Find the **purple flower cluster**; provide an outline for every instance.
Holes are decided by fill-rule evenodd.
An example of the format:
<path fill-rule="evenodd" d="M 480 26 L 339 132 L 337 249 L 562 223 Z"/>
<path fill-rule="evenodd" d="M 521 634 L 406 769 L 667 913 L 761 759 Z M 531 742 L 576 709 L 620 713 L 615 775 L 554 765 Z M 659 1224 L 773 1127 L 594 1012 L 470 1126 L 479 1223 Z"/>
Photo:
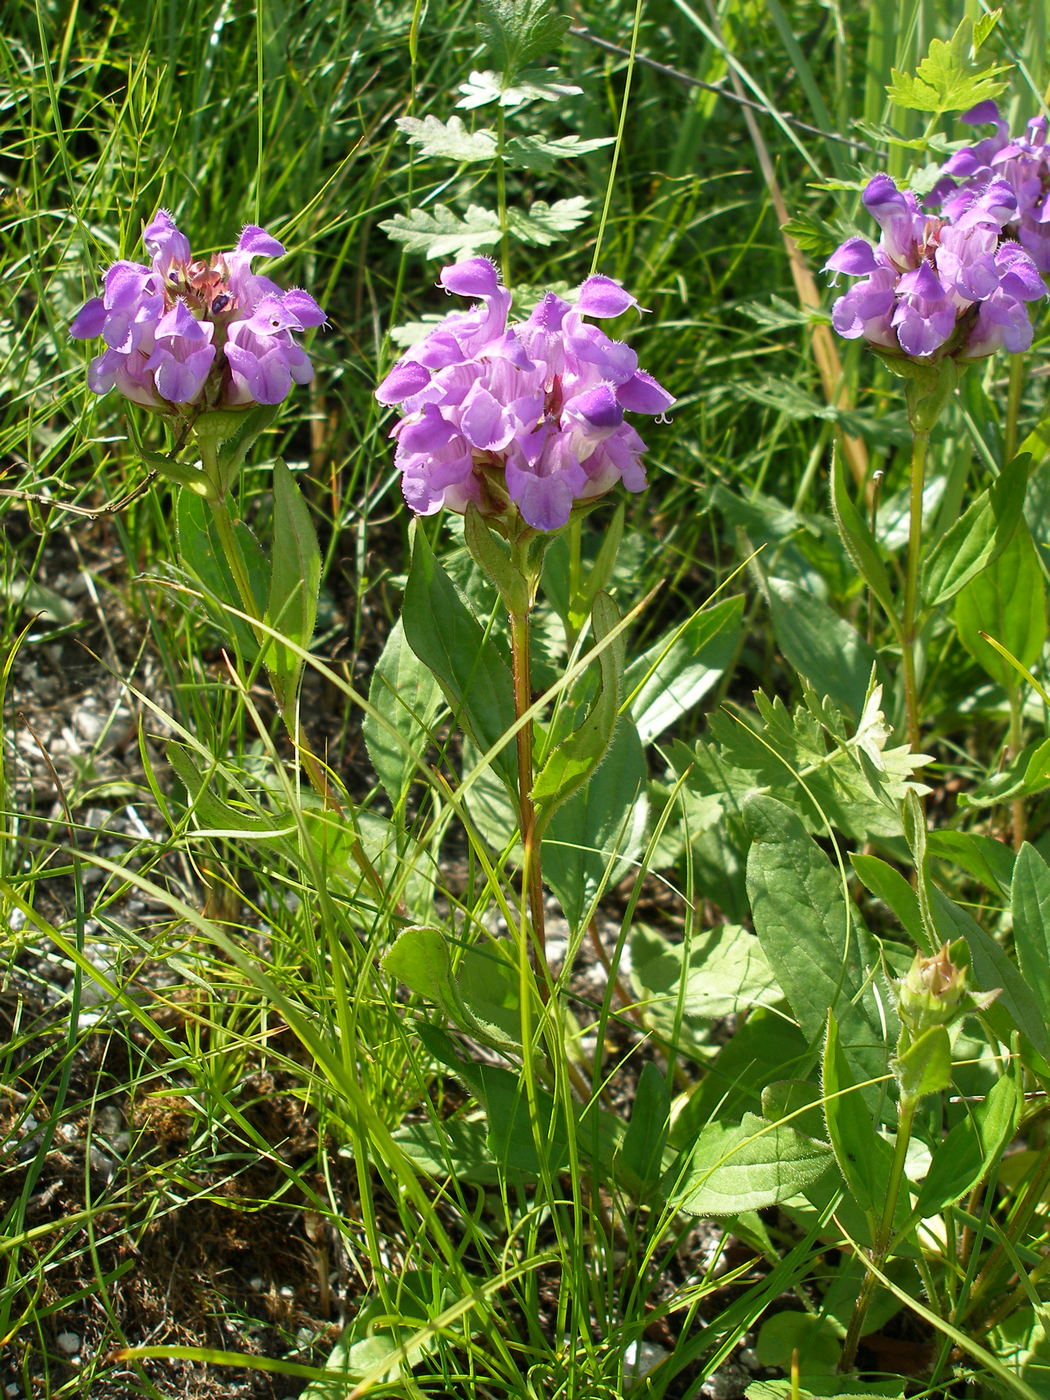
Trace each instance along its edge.
<path fill-rule="evenodd" d="M 1012 138 L 995 102 L 986 100 L 964 114 L 962 120 L 971 125 L 995 124 L 995 133 L 974 145 L 957 151 L 944 165 L 942 177 L 929 196 L 930 204 L 939 204 L 944 216 L 956 220 L 994 181 L 1005 181 L 1016 197 L 1016 207 L 1007 222 L 1005 232 L 1019 242 L 1043 274 L 1050 273 L 1050 152 L 1047 117 L 1039 115 L 1028 122 L 1025 137 Z"/>
<path fill-rule="evenodd" d="M 899 191 L 890 176 L 878 175 L 867 184 L 862 200 L 883 231 L 876 247 L 861 237 L 850 238 L 835 251 L 824 268 L 862 279 L 832 305 L 832 323 L 844 338 L 862 338 L 893 353 L 922 357 L 953 355 L 964 361 L 984 357 L 1001 348 L 1014 352 L 1028 349 L 1033 335 L 1026 304 L 1047 295 L 1036 264 L 1018 241 L 1003 237 L 1005 228 L 1018 214 L 1018 197 L 1011 185 L 999 176 L 968 192 L 943 216 L 925 215 L 912 191 Z"/>
<path fill-rule="evenodd" d="M 295 384 L 312 379 L 312 365 L 292 334 L 325 323 L 325 315 L 315 300 L 303 290 L 282 291 L 271 279 L 250 270 L 254 257 L 282 255 L 284 246 L 259 226 L 246 226 L 234 250 L 193 261 L 189 243 L 166 210 L 159 210 L 142 235 L 152 265 L 118 260 L 105 273 L 103 295 L 89 300 L 73 321 L 70 334 L 82 340 L 102 336 L 108 348 L 92 360 L 88 375 L 89 388 L 100 395 L 115 387 L 127 398 L 146 407 L 165 411 L 198 410 L 280 402 Z"/>
<path fill-rule="evenodd" d="M 675 399 L 638 366 L 635 353 L 582 318 L 613 318 L 638 303 L 621 285 L 606 276 L 590 276 L 581 286 L 573 305 L 548 292 L 525 322 L 507 327 L 511 298 L 489 259 L 476 257 L 443 269 L 439 282 L 448 291 L 478 300 L 469 311 L 451 313 L 394 367 L 375 392 L 380 403 L 401 405 L 403 415 L 392 430 L 405 500 L 416 513 L 431 514 L 443 506 L 462 512 L 471 501 L 486 514 L 501 514 L 512 501 L 529 526 L 546 532 L 566 524 L 574 503 L 601 496 L 619 482 L 635 492 L 647 485 L 641 457 L 646 445 L 624 418 L 625 411 L 661 415 Z"/>

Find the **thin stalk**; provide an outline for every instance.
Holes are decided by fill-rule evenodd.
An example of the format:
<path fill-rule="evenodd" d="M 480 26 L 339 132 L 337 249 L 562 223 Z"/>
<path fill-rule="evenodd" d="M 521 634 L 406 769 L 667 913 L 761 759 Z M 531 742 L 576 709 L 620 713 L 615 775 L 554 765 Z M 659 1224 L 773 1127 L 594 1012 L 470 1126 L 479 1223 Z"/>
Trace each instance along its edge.
<path fill-rule="evenodd" d="M 497 111 L 496 124 L 497 146 L 496 159 L 497 201 L 500 235 L 500 256 L 502 280 L 505 286 L 510 286 L 510 247 L 509 224 L 506 187 L 505 152 L 505 119 L 504 110 L 501 105 Z"/>
<path fill-rule="evenodd" d="M 1010 355 L 1010 365 L 1006 420 L 1004 428 L 1003 453 L 1003 468 L 1009 465 L 1017 453 L 1018 433 L 1021 399 L 1025 381 L 1026 363 L 1026 356 L 1022 354 Z"/>
<path fill-rule="evenodd" d="M 519 822 L 523 851 L 523 887 L 527 898 L 538 984 L 543 998 L 548 995 L 549 973 L 546 956 L 545 926 L 540 849 L 536 831 L 536 815 L 532 797 L 533 773 L 533 738 L 531 721 L 518 727 L 516 738 L 518 778 Z M 510 610 L 515 717 L 520 720 L 531 707 L 530 614 L 528 609 L 521 611 Z"/>
<path fill-rule="evenodd" d="M 901 634 L 905 705 L 909 742 L 913 750 L 918 751 L 920 739 L 919 702 L 916 665 L 919 580 L 922 544 L 923 506 L 926 461 L 929 442 L 929 431 L 914 429 L 910 497 L 910 523 L 906 565 L 904 605 Z"/>
<path fill-rule="evenodd" d="M 1007 686 L 1010 715 L 1010 719 L 1005 758 L 1008 762 L 1016 757 L 1022 748 L 1023 730 L 1023 702 L 1020 687 L 1011 681 Z M 1012 840 L 1014 850 L 1018 852 L 1026 839 L 1026 805 L 1023 797 L 1015 797 L 1011 802 L 1011 818 Z"/>
<path fill-rule="evenodd" d="M 877 1270 L 882 1271 L 888 1255 L 893 1236 L 893 1223 L 904 1173 L 907 1152 L 919 1099 L 918 1095 L 904 1095 L 901 1099 L 891 1172 L 882 1214 L 869 1255 L 870 1260 Z M 838 1369 L 844 1373 L 853 1366 L 867 1314 L 878 1280 L 876 1272 L 872 1269 L 865 1274 L 849 1324 Z"/>

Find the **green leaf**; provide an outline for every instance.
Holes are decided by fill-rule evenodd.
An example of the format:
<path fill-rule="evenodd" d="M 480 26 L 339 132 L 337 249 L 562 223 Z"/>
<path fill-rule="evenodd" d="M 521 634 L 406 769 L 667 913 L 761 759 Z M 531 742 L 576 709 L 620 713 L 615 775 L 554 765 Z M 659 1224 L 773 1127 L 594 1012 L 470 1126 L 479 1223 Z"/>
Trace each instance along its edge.
<path fill-rule="evenodd" d="M 827 1317 L 805 1312 L 785 1311 L 771 1315 L 762 1325 L 756 1340 L 756 1352 L 762 1365 L 790 1370 L 795 1363 L 803 1374 L 833 1373 L 839 1363 L 842 1348 L 834 1327 Z"/>
<path fill-rule="evenodd" d="M 856 716 L 862 713 L 876 656 L 874 650 L 851 625 L 810 592 L 786 580 L 770 578 L 768 582 L 769 604 L 775 635 L 786 660 L 822 695 L 827 694 L 839 707 Z"/>
<path fill-rule="evenodd" d="M 552 0 L 481 0 L 482 18 L 479 25 L 483 40 L 499 68 L 503 69 L 508 78 L 512 78 L 528 64 L 560 48 L 569 25 L 569 18 L 562 14 Z"/>
<path fill-rule="evenodd" d="M 891 1172 L 893 1152 L 887 1141 L 877 1132 L 870 1112 L 851 1072 L 841 1046 L 836 1018 L 829 1012 L 823 1060 L 823 1106 L 828 1135 L 838 1164 L 854 1202 L 870 1216 L 873 1225 L 879 1215 Z"/>
<path fill-rule="evenodd" d="M 910 1220 L 916 1222 L 969 1195 L 999 1160 L 1004 1149 L 1015 1133 L 1021 1107 L 1021 1097 L 1017 1081 L 1005 1074 L 993 1084 L 984 1102 L 979 1104 L 935 1146 L 929 1168 L 919 1189 Z"/>
<path fill-rule="evenodd" d="M 716 683 L 734 654 L 740 638 L 744 601 L 743 596 L 735 596 L 698 611 L 630 663 L 624 677 L 624 686 L 629 695 L 628 710 L 637 727 L 643 745 L 647 745 L 693 708 Z"/>
<path fill-rule="evenodd" d="M 869 588 L 890 617 L 896 617 L 896 602 L 888 572 L 871 529 L 850 496 L 842 452 L 835 446 L 832 474 L 832 507 L 843 543 Z"/>
<path fill-rule="evenodd" d="M 947 1029 L 942 1025 L 930 1027 L 890 1062 L 903 1095 L 915 1098 L 934 1093 L 942 1093 L 950 1086 L 952 1074 L 951 1047 Z"/>
<path fill-rule="evenodd" d="M 1026 668 L 1031 667 L 1041 654 L 1047 636 L 1047 619 L 1045 587 L 1039 558 L 1027 526 L 1022 522 L 1003 551 L 956 595 L 954 615 L 960 641 L 990 676 L 1000 684 L 1009 687 L 1016 684 L 1016 673 L 1006 660 L 982 639 L 981 632 L 987 633 L 1000 643 Z"/>
<path fill-rule="evenodd" d="M 892 1012 L 878 1003 L 871 985 L 875 960 L 869 934 L 845 898 L 843 880 L 791 810 L 771 797 L 753 796 L 745 802 L 744 817 L 754 839 L 747 861 L 747 882 L 756 933 L 804 1034 L 815 1046 L 823 1034 L 829 1010 L 837 1017 L 846 1061 L 852 1073 L 863 1081 L 885 1077 L 889 1051 L 887 1041 L 894 1033 Z"/>
<path fill-rule="evenodd" d="M 919 901 L 914 889 L 901 873 L 876 856 L 851 853 L 850 859 L 858 876 L 869 891 L 890 908 L 900 924 L 916 945 L 921 946 L 926 942 Z"/>
<path fill-rule="evenodd" d="M 1011 891 L 1011 904 L 1014 945 L 1021 974 L 1045 1011 L 1050 1011 L 1050 868 L 1035 848 L 1026 842 L 1017 856 Z"/>
<path fill-rule="evenodd" d="M 610 884 L 616 883 L 640 858 L 644 848 L 648 806 L 645 788 L 647 773 L 643 751 L 633 724 L 622 719 L 616 726 L 604 761 L 585 784 L 558 807 L 542 835 L 543 877 L 559 901 L 570 926 L 576 928 L 595 897 Z"/>
<path fill-rule="evenodd" d="M 517 972 L 493 945 L 464 949 L 454 974 L 448 938 L 441 930 L 427 926 L 410 926 L 402 931 L 380 962 L 385 972 L 439 1008 L 459 1029 L 505 1052 L 520 1052 L 520 1022 Z"/>
<path fill-rule="evenodd" d="M 533 201 L 526 211 L 515 207 L 508 208 L 508 224 L 510 233 L 526 245 L 545 247 L 559 240 L 560 236 L 573 231 L 586 221 L 590 211 L 590 202 L 583 197 L 575 196 L 557 200 L 552 204 L 539 200 Z"/>
<path fill-rule="evenodd" d="M 505 163 L 510 167 L 526 169 L 539 173 L 546 173 L 555 169 L 560 161 L 580 158 L 613 143 L 615 138 L 594 138 L 586 139 L 574 134 L 559 138 L 549 138 L 521 135 L 512 137 L 506 144 L 504 155 Z"/>
<path fill-rule="evenodd" d="M 999 476 L 991 489 L 982 493 L 937 541 L 924 562 L 922 578 L 922 591 L 927 607 L 938 607 L 956 595 L 966 584 L 1002 553 L 1012 538 L 1022 517 L 1027 481 L 1027 463 L 1029 459 L 1026 454 L 1011 463 Z"/>
<path fill-rule="evenodd" d="M 227 611 L 227 607 L 244 610 L 239 592 L 212 520 L 211 507 L 201 495 L 190 490 L 177 494 L 175 510 L 179 557 L 185 567 L 204 588 L 204 608 L 221 635 L 232 640 L 241 658 L 249 665 L 258 656 L 259 648 L 253 629 L 248 622 Z M 234 527 L 255 600 L 258 615 L 262 616 L 268 585 L 269 567 L 257 541 L 244 522 L 238 522 Z"/>
<path fill-rule="evenodd" d="M 442 691 L 435 677 L 409 647 L 405 638 L 403 620 L 398 617 L 373 671 L 369 692 L 369 701 L 377 715 L 365 714 L 363 733 L 371 762 L 382 785 L 396 807 L 401 801 L 408 785 L 417 773 L 433 736 L 433 728 L 443 703 Z"/>
<path fill-rule="evenodd" d="M 690 1155 L 681 1178 L 681 1197 L 675 1200 L 675 1207 L 690 1214 L 702 1216 L 735 1215 L 750 1209 L 761 1209 L 790 1198 L 821 1177 L 834 1161 L 829 1146 L 809 1138 L 785 1124 L 770 1124 L 752 1114 L 746 1114 L 740 1124 L 732 1127 L 713 1122 L 703 1129 Z"/>
<path fill-rule="evenodd" d="M 309 510 L 289 469 L 281 459 L 276 459 L 273 470 L 273 552 L 268 599 L 265 619 L 272 627 L 304 650 L 309 648 L 315 629 L 321 572 L 321 555 Z M 267 665 L 278 698 L 285 704 L 292 703 L 305 663 L 295 652 L 273 639 L 267 651 Z"/>
<path fill-rule="evenodd" d="M 409 251 L 420 252 L 427 258 L 436 259 L 467 257 L 498 243 L 501 236 L 499 216 L 496 212 L 474 204 L 468 204 L 465 215 L 461 217 L 444 205 L 434 204 L 431 211 L 415 208 L 406 215 L 397 215 L 378 224 L 392 240 L 403 244 Z"/>
<path fill-rule="evenodd" d="M 629 1122 L 620 1147 L 617 1163 L 626 1184 L 638 1200 L 644 1200 L 662 1175 L 662 1159 L 668 1140 L 671 1102 L 665 1076 L 654 1063 L 648 1062 L 643 1067 L 639 1077 Z"/>
<path fill-rule="evenodd" d="M 979 880 L 991 891 L 1001 895 L 1008 891 L 1013 877 L 1015 857 L 1013 850 L 994 838 L 977 833 L 940 828 L 929 831 L 927 838 L 927 847 L 930 855 L 962 868 Z"/>
<path fill-rule="evenodd" d="M 483 129 L 472 132 L 468 131 L 461 117 L 452 116 L 446 124 L 430 114 L 422 119 L 408 116 L 396 119 L 396 124 L 411 144 L 417 147 L 426 155 L 455 161 L 459 163 L 488 162 L 495 160 L 498 149 L 497 135 L 493 130 Z"/>
<path fill-rule="evenodd" d="M 406 1122 L 392 1134 L 393 1140 L 400 1146 L 417 1169 L 434 1178 L 452 1177 L 456 1180 L 491 1186 L 499 1185 L 499 1172 L 489 1153 L 486 1125 L 478 1118 L 467 1119 L 459 1116 L 443 1119 L 428 1117 L 424 1120 Z"/>
<path fill-rule="evenodd" d="M 766 1118 L 775 1119 L 785 1115 L 766 1111 L 764 1091 L 780 1075 L 805 1075 L 815 1062 L 817 1054 L 807 1043 L 796 1025 L 776 1011 L 758 1007 L 740 1024 L 730 1040 L 710 1062 L 710 1046 L 705 1047 L 704 1059 L 708 1065 L 705 1077 L 676 1112 L 672 1132 L 673 1145 L 684 1146 L 712 1119 L 725 1123 L 738 1122 L 745 1111 L 762 1111 Z M 701 1059 L 694 1048 L 687 1042 L 675 1047 L 682 1053 Z"/>
<path fill-rule="evenodd" d="M 946 942 L 962 936 L 970 949 L 974 991 L 978 993 L 999 992 L 998 999 L 981 1013 L 1003 1044 L 1009 1045 L 1015 1029 L 1044 1060 L 1050 1060 L 1050 1034 L 1047 1027 L 1045 1006 L 1004 948 L 972 918 L 970 914 L 952 901 L 936 887 L 931 887 L 931 905 L 941 935 Z"/>
<path fill-rule="evenodd" d="M 1027 745 L 1000 771 L 992 774 L 970 791 L 959 793 L 959 806 L 985 807 L 998 805 L 1019 797 L 1027 797 L 1046 790 L 1050 785 L 1050 738 Z"/>
<path fill-rule="evenodd" d="M 437 679 L 453 712 L 484 753 L 500 742 L 514 724 L 513 686 L 510 671 L 438 562 L 423 530 L 416 525 L 410 570 L 406 583 L 402 616 L 407 644 Z M 503 745 L 493 764 L 516 796 L 517 771 L 513 745 Z"/>
<path fill-rule="evenodd" d="M 600 670 L 599 688 L 586 715 L 573 731 L 557 740 L 534 781 L 532 794 L 535 801 L 544 805 L 537 822 L 541 832 L 555 809 L 590 778 L 607 754 L 617 720 L 624 661 L 625 638 L 622 632 L 597 653 Z M 596 646 L 600 646 L 615 630 L 620 620 L 618 609 L 609 594 L 598 593 L 592 611 L 592 629 Z"/>
<path fill-rule="evenodd" d="M 893 82 L 887 87 L 887 94 L 896 104 L 911 110 L 940 114 L 951 111 L 963 111 L 983 101 L 997 97 L 1007 86 L 1006 81 L 998 80 L 997 75 L 1008 71 L 1009 65 L 978 62 L 972 52 L 974 32 L 972 19 L 962 19 L 950 40 L 932 39 L 927 55 L 919 64 L 914 77 L 892 69 Z M 986 36 L 982 30 L 981 43 Z"/>
<path fill-rule="evenodd" d="M 757 937 L 740 926 L 725 924 L 694 933 L 684 942 L 672 942 L 644 923 L 635 923 L 630 933 L 631 979 L 641 1007 L 665 1037 L 672 1037 L 678 1025 L 702 1040 L 712 1020 L 781 1001 L 781 991 Z"/>

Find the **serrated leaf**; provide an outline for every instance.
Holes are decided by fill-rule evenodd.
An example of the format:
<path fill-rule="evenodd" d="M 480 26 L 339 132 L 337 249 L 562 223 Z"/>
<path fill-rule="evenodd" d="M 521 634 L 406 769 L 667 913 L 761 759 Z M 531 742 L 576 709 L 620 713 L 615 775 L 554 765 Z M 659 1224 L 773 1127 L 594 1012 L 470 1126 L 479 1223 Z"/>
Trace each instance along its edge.
<path fill-rule="evenodd" d="M 550 76 L 558 74 L 556 69 L 543 70 L 530 70 L 526 73 L 520 73 L 510 82 L 503 73 L 488 70 L 471 72 L 467 81 L 458 85 L 458 90 L 462 95 L 455 105 L 462 110 L 471 110 L 495 102 L 505 109 L 523 107 L 537 101 L 556 101 L 568 96 L 578 95 L 583 91 L 579 86 L 550 81 Z"/>
<path fill-rule="evenodd" d="M 380 226 L 392 240 L 402 243 L 411 251 L 422 252 L 427 258 L 440 259 L 468 256 L 499 242 L 501 235 L 498 213 L 471 203 L 462 218 L 444 205 L 436 203 L 431 210 L 415 209 L 406 215 L 396 215 L 392 219 L 381 221 Z"/>
<path fill-rule="evenodd" d="M 509 166 L 544 173 L 555 169 L 558 162 L 582 157 L 613 143 L 615 138 L 599 138 L 585 139 L 574 134 L 565 137 L 548 139 L 532 136 L 515 136 L 506 143 L 504 159 Z"/>
<path fill-rule="evenodd" d="M 529 63 L 560 48 L 569 25 L 569 19 L 549 0 L 482 0 L 483 17 L 479 26 L 485 43 L 499 67 L 512 77 Z"/>
<path fill-rule="evenodd" d="M 542 200 L 534 201 L 526 211 L 513 207 L 508 210 L 508 224 L 511 233 L 527 245 L 545 247 L 558 240 L 559 235 L 575 230 L 587 217 L 590 207 L 589 201 L 582 197 L 577 196 L 555 201 L 551 206 Z"/>
<path fill-rule="evenodd" d="M 453 160 L 460 163 L 488 162 L 495 159 L 498 151 L 498 138 L 494 131 L 485 129 L 469 132 L 462 119 L 453 115 L 446 124 L 430 114 L 422 119 L 408 116 L 397 119 L 396 124 L 411 144 L 419 148 L 425 155 Z"/>
<path fill-rule="evenodd" d="M 1006 88 L 1007 82 L 996 77 L 1010 66 L 975 62 L 971 52 L 974 33 L 972 20 L 963 19 L 948 42 L 934 37 L 925 58 L 921 60 L 914 75 L 903 74 L 894 69 L 887 94 L 897 105 L 913 110 L 940 114 L 951 111 L 964 111 L 983 101 L 995 98 Z"/>

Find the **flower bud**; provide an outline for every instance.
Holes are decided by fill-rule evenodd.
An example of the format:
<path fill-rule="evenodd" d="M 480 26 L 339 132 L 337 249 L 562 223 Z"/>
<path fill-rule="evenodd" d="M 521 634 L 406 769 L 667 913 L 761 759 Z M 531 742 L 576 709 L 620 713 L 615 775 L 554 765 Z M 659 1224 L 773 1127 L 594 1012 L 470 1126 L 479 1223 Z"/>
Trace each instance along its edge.
<path fill-rule="evenodd" d="M 937 954 L 929 958 L 917 953 L 907 975 L 898 982 L 898 1009 L 901 1021 L 914 1038 L 933 1027 L 946 1025 L 973 1005 L 973 999 L 968 996 L 969 951 L 964 939 L 960 939 L 950 944 L 945 942 Z"/>

